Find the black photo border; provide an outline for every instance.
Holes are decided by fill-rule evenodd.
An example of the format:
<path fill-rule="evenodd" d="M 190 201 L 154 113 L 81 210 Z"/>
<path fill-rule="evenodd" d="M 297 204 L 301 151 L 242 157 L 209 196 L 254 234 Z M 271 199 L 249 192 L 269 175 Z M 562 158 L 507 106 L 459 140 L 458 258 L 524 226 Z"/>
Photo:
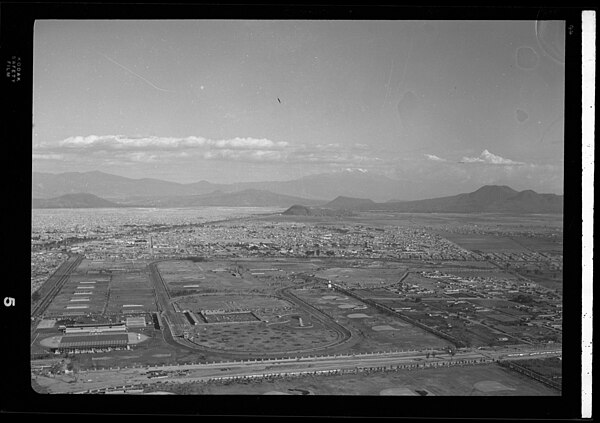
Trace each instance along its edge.
<path fill-rule="evenodd" d="M 3 66 L 13 57 L 19 58 L 21 65 L 20 81 L 14 82 L 3 76 L 1 80 L 2 114 L 2 138 L 6 147 L 3 170 L 5 183 L 4 226 L 9 229 L 3 241 L 4 274 L 1 295 L 17 299 L 14 307 L 1 306 L 2 350 L 4 373 L 0 398 L 0 413 L 98 415 L 158 415 L 290 417 L 326 417 L 503 419 L 578 419 L 581 408 L 581 202 L 581 12 L 584 8 L 573 6 L 554 7 L 524 6 L 518 3 L 484 7 L 466 4 L 447 6 L 443 4 L 412 6 L 385 4 L 375 5 L 287 4 L 277 3 L 254 5 L 234 3 L 151 3 L 119 4 L 74 2 L 20 3 L 0 3 L 0 53 Z M 316 396 L 227 396 L 45 395 L 33 391 L 30 378 L 30 316 L 29 303 L 30 289 L 28 277 L 31 227 L 31 118 L 33 95 L 33 26 L 36 19 L 204 19 L 435 20 L 566 20 L 565 95 L 565 127 L 564 254 L 563 391 L 560 397 L 422 397 Z"/>

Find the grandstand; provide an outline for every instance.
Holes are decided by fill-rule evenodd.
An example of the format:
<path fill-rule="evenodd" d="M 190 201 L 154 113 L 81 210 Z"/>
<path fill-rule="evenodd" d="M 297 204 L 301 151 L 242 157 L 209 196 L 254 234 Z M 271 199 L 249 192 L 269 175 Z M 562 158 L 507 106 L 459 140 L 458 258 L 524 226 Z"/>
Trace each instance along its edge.
<path fill-rule="evenodd" d="M 99 348 L 125 348 L 128 344 L 128 333 L 112 333 L 110 334 L 98 334 L 76 335 L 68 335 L 61 338 L 59 346 L 56 349 L 60 351 L 81 350 Z"/>

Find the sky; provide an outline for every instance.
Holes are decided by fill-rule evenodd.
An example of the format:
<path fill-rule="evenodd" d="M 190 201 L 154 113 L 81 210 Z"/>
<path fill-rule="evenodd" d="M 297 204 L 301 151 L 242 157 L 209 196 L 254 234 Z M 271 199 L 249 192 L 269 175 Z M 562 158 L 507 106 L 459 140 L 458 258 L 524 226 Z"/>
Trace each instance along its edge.
<path fill-rule="evenodd" d="M 423 184 L 425 192 L 487 184 L 499 184 L 542 192 L 563 193 L 564 69 L 564 21 L 231 21 L 217 20 L 161 21 L 62 21 L 38 20 L 34 29 L 34 86 L 33 171 L 54 173 L 97 170 L 133 178 L 155 178 L 185 183 L 203 180 L 222 183 L 295 179 L 307 175 L 355 169 Z"/>

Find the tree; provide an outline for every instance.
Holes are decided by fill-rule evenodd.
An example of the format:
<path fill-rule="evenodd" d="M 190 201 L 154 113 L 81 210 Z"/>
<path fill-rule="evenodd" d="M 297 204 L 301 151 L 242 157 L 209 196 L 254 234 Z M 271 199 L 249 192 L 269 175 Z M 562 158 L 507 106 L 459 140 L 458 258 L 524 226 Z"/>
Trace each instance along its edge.
<path fill-rule="evenodd" d="M 35 291 L 31 296 L 31 298 L 34 302 L 39 300 L 41 297 L 40 293 L 37 291 Z"/>

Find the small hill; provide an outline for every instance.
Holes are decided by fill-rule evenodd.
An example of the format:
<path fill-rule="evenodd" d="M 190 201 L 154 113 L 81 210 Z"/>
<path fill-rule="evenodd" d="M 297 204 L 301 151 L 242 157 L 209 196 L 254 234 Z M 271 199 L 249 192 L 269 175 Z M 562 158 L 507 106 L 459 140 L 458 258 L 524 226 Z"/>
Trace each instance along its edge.
<path fill-rule="evenodd" d="M 91 194 L 85 193 L 78 193 L 74 194 L 68 194 L 53 198 L 45 199 L 32 199 L 32 208 L 111 208 L 124 207 L 120 204 L 112 202 Z"/>
<path fill-rule="evenodd" d="M 285 215 L 304 216 L 312 215 L 311 210 L 310 208 L 302 205 L 293 205 L 281 214 Z"/>
<path fill-rule="evenodd" d="M 292 206 L 288 209 L 282 213 L 282 215 L 293 216 L 351 216 L 354 214 L 352 212 L 346 209 L 333 209 L 310 207 L 296 204 Z"/>

